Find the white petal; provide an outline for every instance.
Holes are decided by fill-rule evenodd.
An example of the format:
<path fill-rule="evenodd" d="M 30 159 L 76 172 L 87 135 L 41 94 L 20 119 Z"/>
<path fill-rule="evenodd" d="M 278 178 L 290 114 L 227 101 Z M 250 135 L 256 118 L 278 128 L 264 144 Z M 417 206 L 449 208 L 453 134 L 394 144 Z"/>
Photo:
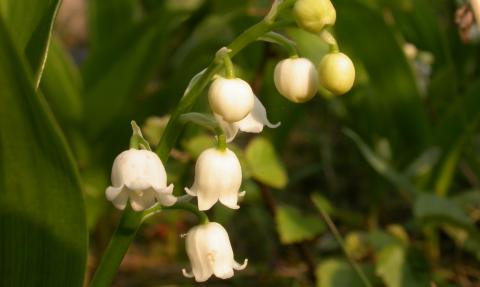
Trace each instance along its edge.
<path fill-rule="evenodd" d="M 151 189 L 147 189 L 139 192 L 137 191 L 130 191 L 130 203 L 132 207 L 132 209 L 138 212 L 138 211 L 142 211 L 148 208 L 149 208 L 155 204 L 155 190 Z"/>
<path fill-rule="evenodd" d="M 143 190 L 155 186 L 166 186 L 166 172 L 160 158 L 153 152 L 146 150 L 128 149 L 130 150 L 125 151 L 118 155 L 114 161 L 112 169 L 112 186 L 126 186 L 132 190 Z"/>
<path fill-rule="evenodd" d="M 198 209 L 201 211 L 209 210 L 218 200 L 218 195 L 211 192 L 199 192 L 197 197 L 198 199 Z"/>
<path fill-rule="evenodd" d="M 210 278 L 213 273 L 213 271 L 208 262 L 207 255 L 207 249 L 205 245 L 205 225 L 201 225 L 193 228 L 189 231 L 187 237 L 186 241 L 186 245 L 187 253 L 191 263 L 192 267 L 192 273 L 194 274 L 196 282 L 203 282 Z"/>
<path fill-rule="evenodd" d="M 177 199 L 176 197 L 172 195 L 173 189 L 175 187 L 171 183 L 168 187 L 164 188 L 155 189 L 155 196 L 158 201 L 164 206 L 170 206 L 176 203 Z"/>
<path fill-rule="evenodd" d="M 214 275 L 219 278 L 223 279 L 227 279 L 233 277 L 234 273 L 232 266 L 228 264 L 225 264 L 225 262 L 219 262 L 215 264 L 214 265 Z"/>
<path fill-rule="evenodd" d="M 247 267 L 248 263 L 248 259 L 245 259 L 243 263 L 244 264 L 240 264 L 234 260 L 233 263 L 233 269 L 238 270 L 243 270 Z"/>
<path fill-rule="evenodd" d="M 125 209 L 126 206 L 128 201 L 128 190 L 122 189 L 120 193 L 112 200 L 112 204 L 118 209 L 122 210 Z"/>
<path fill-rule="evenodd" d="M 114 200 L 120 193 L 122 191 L 123 187 L 124 186 L 118 187 L 109 186 L 106 190 L 106 198 L 110 201 Z"/>
<path fill-rule="evenodd" d="M 274 128 L 278 127 L 281 123 L 273 124 L 268 120 L 265 107 L 263 105 L 257 97 L 255 97 L 255 102 L 254 107 L 251 113 L 241 121 L 237 122 L 240 130 L 244 132 L 259 133 L 263 130 L 263 126 L 265 125 L 270 128 Z"/>
<path fill-rule="evenodd" d="M 183 273 L 184 277 L 189 278 L 193 278 L 194 276 L 192 272 L 190 271 L 189 273 L 184 267 L 182 270 L 182 275 Z"/>
<path fill-rule="evenodd" d="M 193 197 L 197 196 L 197 192 L 195 188 L 192 186 L 190 189 L 186 187 L 184 189 L 187 194 Z"/>
<path fill-rule="evenodd" d="M 238 197 L 244 197 L 246 195 L 246 191 L 241 191 L 243 192 L 239 192 Z"/>
<path fill-rule="evenodd" d="M 208 253 L 208 259 L 213 269 L 215 276 L 220 278 L 225 279 L 232 277 L 234 273 L 233 271 L 232 264 L 234 260 L 233 256 L 233 252 L 228 235 L 227 231 L 219 224 L 214 222 L 210 222 L 207 226 L 205 234 L 205 243 L 207 247 Z"/>
<path fill-rule="evenodd" d="M 238 209 L 240 208 L 237 203 L 238 199 L 238 195 L 237 191 L 232 191 L 234 192 L 225 193 L 220 195 L 219 201 L 226 206 L 232 209 Z"/>
<path fill-rule="evenodd" d="M 229 123 L 223 120 L 222 117 L 216 114 L 215 115 L 215 119 L 216 117 L 217 121 L 224 132 L 226 137 L 226 141 L 229 142 L 233 141 L 238 132 L 239 128 L 237 123 Z"/>

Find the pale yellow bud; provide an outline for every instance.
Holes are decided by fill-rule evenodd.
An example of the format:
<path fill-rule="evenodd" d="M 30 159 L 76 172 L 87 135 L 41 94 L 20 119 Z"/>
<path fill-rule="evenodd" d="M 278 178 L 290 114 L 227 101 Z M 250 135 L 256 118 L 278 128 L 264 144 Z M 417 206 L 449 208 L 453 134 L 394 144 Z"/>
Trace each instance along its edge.
<path fill-rule="evenodd" d="M 336 17 L 336 11 L 333 5 L 330 0 L 297 0 L 294 6 L 294 14 L 297 22 L 300 27 L 305 30 L 315 33 L 322 31 L 326 27 L 335 25 Z"/>
<path fill-rule="evenodd" d="M 348 56 L 339 52 L 334 53 L 330 53 L 323 57 L 318 67 L 319 79 L 322 86 L 334 94 L 339 95 L 345 94 L 347 92 L 352 88 L 355 78 L 355 70 L 354 66 L 352 62 Z"/>

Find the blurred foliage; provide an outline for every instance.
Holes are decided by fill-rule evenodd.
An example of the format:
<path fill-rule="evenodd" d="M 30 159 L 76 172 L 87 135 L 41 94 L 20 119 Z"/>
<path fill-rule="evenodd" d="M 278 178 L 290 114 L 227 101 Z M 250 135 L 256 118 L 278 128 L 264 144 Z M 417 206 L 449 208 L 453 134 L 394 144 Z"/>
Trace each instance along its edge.
<path fill-rule="evenodd" d="M 453 17 L 458 5 L 453 1 L 413 0 L 333 0 L 337 13 L 335 33 L 341 49 L 353 59 L 357 73 L 356 86 L 346 95 L 337 98 L 322 90 L 309 104 L 292 104 L 276 92 L 272 77 L 274 65 L 288 54 L 279 47 L 261 42 L 252 44 L 233 59 L 237 72 L 250 83 L 265 106 L 271 122 L 283 122 L 276 130 L 265 129 L 260 138 L 242 133 L 231 146 L 241 160 L 245 179 L 243 188 L 247 191 L 239 212 L 233 213 L 219 205 L 211 211 L 210 218 L 227 226 L 237 258 L 250 258 L 249 267 L 229 281 L 211 280 L 213 286 L 362 286 L 316 209 L 322 209 L 332 217 L 347 244 L 346 248 L 375 286 L 479 286 L 480 282 L 480 212 L 480 141 L 478 124 L 480 113 L 480 50 L 478 44 L 461 42 Z M 153 146 L 157 145 L 168 115 L 182 95 L 191 77 L 206 67 L 216 51 L 264 16 L 272 1 L 170 0 L 63 0 L 53 37 L 49 34 L 59 1 L 0 0 L 0 286 L 22 286 L 39 279 L 43 286 L 81 286 L 88 223 L 90 242 L 88 271 L 93 271 L 120 216 L 103 198 L 114 156 L 128 147 L 131 120 L 136 120 Z M 124 261 L 114 286 L 193 286 L 192 280 L 181 277 L 181 268 L 188 265 L 181 236 L 196 222 L 189 215 L 175 212 L 160 214 L 146 223 Z M 188 124 L 166 167 L 177 196 L 192 183 L 195 159 L 202 150 L 214 144 L 213 134 Z M 318 63 L 328 48 L 319 38 L 293 27 L 280 31 L 296 42 L 301 55 Z M 76 179 L 77 171 L 81 175 L 87 223 L 83 217 L 84 206 Z M 195 107 L 196 112 L 209 112 L 205 96 Z M 78 14 L 83 21 L 69 22 L 62 15 Z M 65 38 L 64 29 L 85 31 Z M 69 148 L 73 153 L 77 166 L 71 165 Z M 77 1 L 83 9 L 73 10 Z M 12 263 L 13 256 L 21 259 Z"/>

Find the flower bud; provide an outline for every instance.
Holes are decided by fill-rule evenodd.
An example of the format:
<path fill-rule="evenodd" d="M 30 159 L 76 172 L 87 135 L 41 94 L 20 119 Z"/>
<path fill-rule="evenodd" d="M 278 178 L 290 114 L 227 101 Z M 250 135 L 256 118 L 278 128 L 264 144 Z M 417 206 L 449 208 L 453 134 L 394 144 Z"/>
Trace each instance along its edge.
<path fill-rule="evenodd" d="M 334 25 L 336 20 L 336 11 L 330 0 L 297 0 L 294 6 L 294 14 L 297 22 L 300 27 L 305 30 L 313 33 L 317 33 L 321 31 L 326 27 Z"/>
<path fill-rule="evenodd" d="M 302 103 L 311 99 L 318 92 L 318 74 L 314 65 L 306 58 L 291 58 L 280 61 L 276 66 L 274 72 L 274 79 L 275 85 L 280 94 L 291 101 L 297 103 Z"/>
<path fill-rule="evenodd" d="M 172 195 L 173 189 L 172 184 L 167 187 L 167 176 L 163 165 L 159 157 L 153 152 L 145 150 L 130 149 L 119 154 L 114 161 L 111 175 L 112 185 L 106 189 L 106 196 L 108 200 L 112 201 L 115 207 L 124 210 L 129 199 L 132 207 L 135 211 L 140 211 L 148 208 L 155 204 L 156 199 L 163 205 L 168 206 L 173 205 L 177 199 Z"/>
<path fill-rule="evenodd" d="M 231 278 L 234 274 L 234 270 L 242 270 L 246 268 L 248 262 L 247 258 L 242 265 L 235 261 L 232 248 L 228 234 L 224 228 L 220 224 L 213 222 L 208 223 L 196 226 L 189 230 L 186 236 L 186 249 L 192 268 L 192 272 L 187 272 L 185 268 L 182 271 L 185 277 L 194 278 L 198 282 L 203 282 L 209 279 L 213 273 L 217 278 L 225 279 Z"/>
<path fill-rule="evenodd" d="M 238 209 L 237 201 L 239 196 L 243 196 L 245 192 L 238 193 L 242 182 L 242 172 L 240 163 L 236 155 L 230 149 L 220 150 L 213 147 L 202 152 L 197 160 L 195 167 L 195 177 L 193 186 L 190 189 L 184 188 L 189 195 L 198 197 L 198 206 L 201 211 L 210 209 L 218 200 L 226 206 L 233 209 Z"/>
<path fill-rule="evenodd" d="M 355 78 L 355 69 L 353 64 L 349 57 L 342 53 L 338 52 L 334 53 L 330 53 L 324 56 L 319 64 L 318 69 L 320 84 L 332 93 L 337 95 L 341 95 L 349 91 L 353 85 Z"/>
<path fill-rule="evenodd" d="M 210 106 L 214 113 L 219 115 L 226 121 L 230 123 L 239 121 L 246 117 L 250 113 L 253 108 L 255 96 L 249 84 L 241 79 L 237 78 L 231 79 L 220 77 L 214 80 L 209 89 L 208 96 Z"/>

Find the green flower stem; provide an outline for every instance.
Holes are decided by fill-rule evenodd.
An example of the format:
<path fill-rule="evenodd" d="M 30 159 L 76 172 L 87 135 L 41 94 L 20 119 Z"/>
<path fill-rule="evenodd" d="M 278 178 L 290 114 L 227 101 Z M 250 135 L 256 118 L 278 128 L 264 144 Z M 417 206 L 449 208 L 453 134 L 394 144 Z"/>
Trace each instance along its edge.
<path fill-rule="evenodd" d="M 111 285 L 124 256 L 133 240 L 137 231 L 141 224 L 143 216 L 143 212 L 134 212 L 128 205 L 122 216 L 118 227 L 110 241 L 108 246 L 102 257 L 101 261 L 90 284 L 91 287 L 102 287 L 111 286 Z"/>
<path fill-rule="evenodd" d="M 338 230 L 333 222 L 327 212 L 325 212 L 321 206 L 317 206 L 320 212 L 322 217 L 329 228 L 331 232 L 334 236 L 337 243 L 341 246 L 342 250 L 344 253 L 350 264 L 361 280 L 365 287 L 373 287 L 373 285 L 371 284 L 366 276 L 362 270 L 348 252 L 346 248 L 345 244 Z"/>
<path fill-rule="evenodd" d="M 191 199 L 191 196 L 187 195 L 185 200 L 180 199 L 173 205 L 168 207 L 162 206 L 158 204 L 151 208 L 144 211 L 143 221 L 163 211 L 168 210 L 182 210 L 187 211 L 195 215 L 201 224 L 210 222 L 207 216 L 204 212 L 198 210 L 196 206 L 188 202 L 189 199 Z"/>
<path fill-rule="evenodd" d="M 337 42 L 334 36 L 326 29 L 325 29 L 321 31 L 319 35 L 322 40 L 326 42 L 329 46 L 329 52 L 332 53 L 338 53 L 339 51 L 338 43 Z"/>
<path fill-rule="evenodd" d="M 217 134 L 217 146 L 219 150 L 224 151 L 225 151 L 227 147 L 226 138 L 225 134 L 222 132 L 221 134 Z"/>
<path fill-rule="evenodd" d="M 189 113 L 183 114 L 179 117 L 181 122 L 191 122 L 208 129 L 215 133 L 217 135 L 218 149 L 225 150 L 227 146 L 226 141 L 226 137 L 223 130 L 220 126 L 217 120 L 211 116 L 200 113 L 191 112 Z"/>
<path fill-rule="evenodd" d="M 151 149 L 149 143 L 144 139 L 140 128 L 135 121 L 131 121 L 132 130 L 133 132 L 132 136 L 130 140 L 130 148 L 141 149 L 145 149 L 151 151 Z"/>
<path fill-rule="evenodd" d="M 197 216 L 198 221 L 202 224 L 208 223 L 209 221 L 208 216 L 203 212 L 198 210 L 198 207 L 190 203 L 186 202 L 180 202 L 168 207 L 162 207 L 163 210 L 182 210 L 187 211 Z"/>
<path fill-rule="evenodd" d="M 224 65 L 225 72 L 226 78 L 230 79 L 234 79 L 235 78 L 234 67 L 231 58 L 229 54 L 230 50 L 227 49 L 229 48 L 224 47 L 218 51 L 216 56 L 222 58 Z"/>
<path fill-rule="evenodd" d="M 219 129 L 223 134 L 223 132 L 219 124 L 215 118 L 209 115 L 204 114 L 200 113 L 192 112 L 191 113 L 187 113 L 180 116 L 180 120 L 185 123 L 189 122 L 193 123 L 210 130 L 211 131 L 215 133 L 218 133 Z"/>
<path fill-rule="evenodd" d="M 124 256 L 144 218 L 144 212 L 137 213 L 128 208 L 124 212 L 118 227 L 113 236 L 103 256 L 100 264 L 91 283 L 91 287 L 110 287 Z M 164 164 L 167 162 L 170 152 L 177 140 L 182 130 L 184 124 L 179 120 L 181 115 L 190 111 L 201 94 L 215 74 L 219 72 L 223 65 L 223 61 L 219 63 L 217 58 L 215 57 L 208 67 L 193 78 L 184 95 L 172 113 L 169 121 L 158 146 L 156 152 Z M 296 0 L 277 0 L 268 14 L 263 20 L 249 28 L 240 35 L 227 47 L 230 51 L 229 55 L 233 58 L 240 51 L 266 33 L 271 31 L 276 28 L 291 25 L 293 22 L 281 22 L 275 23 L 276 16 L 282 11 L 292 6 Z M 195 206 L 184 202 L 179 202 L 168 209 L 182 209 L 196 214 L 199 218 L 201 222 L 208 222 L 208 218 L 204 213 L 197 210 Z"/>
<path fill-rule="evenodd" d="M 286 49 L 288 53 L 291 58 L 294 58 L 298 57 L 298 52 L 297 48 L 296 43 L 292 41 L 284 36 L 278 33 L 274 32 L 270 32 L 258 38 L 260 39 L 259 40 L 277 44 L 281 46 L 285 49 Z"/>

